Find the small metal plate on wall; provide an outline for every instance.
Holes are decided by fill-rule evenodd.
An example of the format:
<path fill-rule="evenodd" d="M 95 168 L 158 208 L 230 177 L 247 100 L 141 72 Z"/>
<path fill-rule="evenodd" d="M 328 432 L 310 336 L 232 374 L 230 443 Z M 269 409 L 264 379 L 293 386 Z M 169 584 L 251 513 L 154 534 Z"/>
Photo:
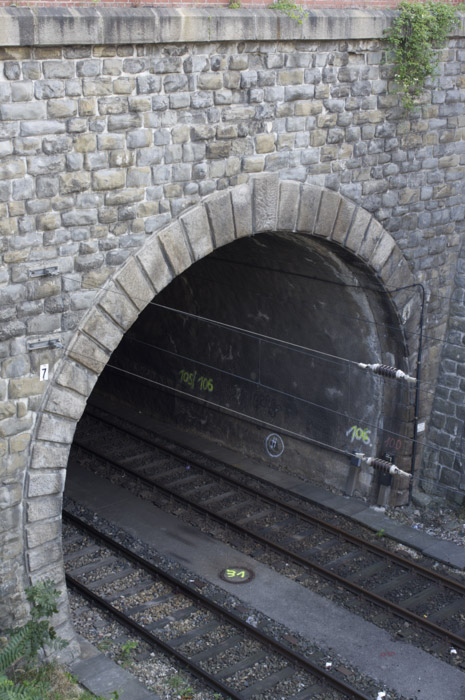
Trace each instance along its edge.
<path fill-rule="evenodd" d="M 222 580 L 235 584 L 248 583 L 254 578 L 254 572 L 248 568 L 232 566 L 222 570 L 219 575 Z"/>

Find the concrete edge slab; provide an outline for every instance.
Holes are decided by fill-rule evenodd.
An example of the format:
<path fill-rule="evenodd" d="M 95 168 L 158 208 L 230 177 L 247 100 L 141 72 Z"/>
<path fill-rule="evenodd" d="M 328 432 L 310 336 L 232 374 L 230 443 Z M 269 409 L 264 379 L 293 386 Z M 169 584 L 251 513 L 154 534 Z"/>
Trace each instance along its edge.
<path fill-rule="evenodd" d="M 119 700 L 160 700 L 160 696 L 150 692 L 136 678 L 100 652 L 89 642 L 80 636 L 78 640 L 81 648 L 81 656 L 69 665 L 69 669 L 83 687 L 96 695 L 112 698 L 115 690 L 118 694 Z"/>
<path fill-rule="evenodd" d="M 465 548 L 461 548 L 461 551 L 457 552 L 457 546 L 452 543 L 440 541 L 437 541 L 432 544 L 430 543 L 423 549 L 423 553 L 427 556 L 432 557 L 446 564 L 453 562 L 453 566 L 458 569 L 465 569 Z"/>
<path fill-rule="evenodd" d="M 267 9 L 249 10 L 232 10 L 225 8 L 166 8 L 144 7 L 131 8 L 69 7 L 20 8 L 3 6 L 0 10 L 0 46 L 43 46 L 136 43 L 174 43 L 198 40 L 198 36 L 207 37 L 209 42 L 221 41 L 332 40 L 357 40 L 381 38 L 384 30 L 392 22 L 393 12 L 389 10 L 357 10 L 351 9 L 311 10 L 301 24 L 291 19 L 281 12 Z"/>

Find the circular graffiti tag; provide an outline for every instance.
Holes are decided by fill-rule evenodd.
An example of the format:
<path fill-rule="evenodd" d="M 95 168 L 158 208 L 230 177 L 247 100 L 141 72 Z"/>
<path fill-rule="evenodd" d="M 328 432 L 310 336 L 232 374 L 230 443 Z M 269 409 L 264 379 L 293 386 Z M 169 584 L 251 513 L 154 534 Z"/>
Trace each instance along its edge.
<path fill-rule="evenodd" d="M 284 450 L 284 443 L 281 437 L 277 434 L 271 433 L 273 434 L 268 435 L 265 441 L 265 445 L 267 453 L 270 457 L 275 458 L 281 456 Z"/>

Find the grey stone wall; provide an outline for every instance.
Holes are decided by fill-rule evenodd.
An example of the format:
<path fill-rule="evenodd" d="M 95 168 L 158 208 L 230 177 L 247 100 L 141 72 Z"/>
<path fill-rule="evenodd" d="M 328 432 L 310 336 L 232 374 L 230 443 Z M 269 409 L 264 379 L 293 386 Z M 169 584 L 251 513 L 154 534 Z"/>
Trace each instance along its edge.
<path fill-rule="evenodd" d="M 465 488 L 465 405 L 464 401 L 465 381 L 465 243 L 462 248 L 458 255 L 455 282 L 451 298 L 442 301 L 450 304 L 450 316 L 446 340 L 442 353 L 440 367 L 428 436 L 428 446 L 425 451 L 424 460 L 424 467 L 420 475 L 420 485 L 427 494 L 440 495 L 462 505 Z"/>
<path fill-rule="evenodd" d="M 140 10 L 115 12 L 94 9 L 77 11 L 0 10 L 0 239 L 2 262 L 0 270 L 0 453 L 3 461 L 0 496 L 2 619 L 21 620 L 25 612 L 22 590 L 28 582 L 51 575 L 63 585 L 60 544 L 60 506 L 69 444 L 91 388 L 120 337 L 150 298 L 189 263 L 222 243 L 221 232 L 225 224 L 236 236 L 254 233 L 251 216 L 237 206 L 226 223 L 203 204 L 210 196 L 249 197 L 252 178 L 265 174 L 311 193 L 317 189 L 319 206 L 307 223 L 311 233 L 327 236 L 351 250 L 383 279 L 386 290 L 421 282 L 427 293 L 420 416 L 428 425 L 438 369 L 442 370 L 430 435 L 438 445 L 446 422 L 451 438 L 463 429 L 463 385 L 449 385 L 464 366 L 455 346 L 442 343 L 451 316 L 449 339 L 462 344 L 463 257 L 458 258 L 463 239 L 465 126 L 463 86 L 465 43 L 461 29 L 441 54 L 440 74 L 413 115 L 405 115 L 393 90 L 381 38 L 390 13 L 315 12 L 302 26 L 273 12 Z M 410 324 L 406 329 L 414 372 L 418 335 L 415 289 L 394 302 Z M 428 474 L 443 480 L 455 469 L 454 485 L 460 485 L 461 466 L 430 464 Z M 58 341 L 61 347 L 34 348 L 33 342 Z M 40 381 L 39 369 L 49 364 L 49 381 Z M 134 262 L 142 249 L 146 266 Z M 47 267 L 53 274 L 34 276 Z"/>

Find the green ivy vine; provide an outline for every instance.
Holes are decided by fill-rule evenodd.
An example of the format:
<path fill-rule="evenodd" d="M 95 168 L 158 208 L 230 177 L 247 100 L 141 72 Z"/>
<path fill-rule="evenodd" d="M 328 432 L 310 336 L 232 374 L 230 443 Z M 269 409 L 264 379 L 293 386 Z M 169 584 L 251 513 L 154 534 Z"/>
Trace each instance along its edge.
<path fill-rule="evenodd" d="M 276 0 L 269 7 L 268 5 L 269 9 L 281 11 L 288 15 L 292 19 L 296 20 L 300 24 L 302 24 L 304 19 L 308 16 L 308 12 L 304 11 L 301 7 L 291 0 Z"/>
<path fill-rule="evenodd" d="M 404 0 L 397 8 L 399 12 L 390 28 L 385 33 L 394 65 L 394 78 L 402 97 L 402 104 L 407 110 L 411 110 L 424 89 L 427 79 L 438 74 L 439 57 L 437 50 L 445 45 L 449 33 L 458 21 L 457 8 L 448 3 L 438 2 L 408 2 Z"/>

